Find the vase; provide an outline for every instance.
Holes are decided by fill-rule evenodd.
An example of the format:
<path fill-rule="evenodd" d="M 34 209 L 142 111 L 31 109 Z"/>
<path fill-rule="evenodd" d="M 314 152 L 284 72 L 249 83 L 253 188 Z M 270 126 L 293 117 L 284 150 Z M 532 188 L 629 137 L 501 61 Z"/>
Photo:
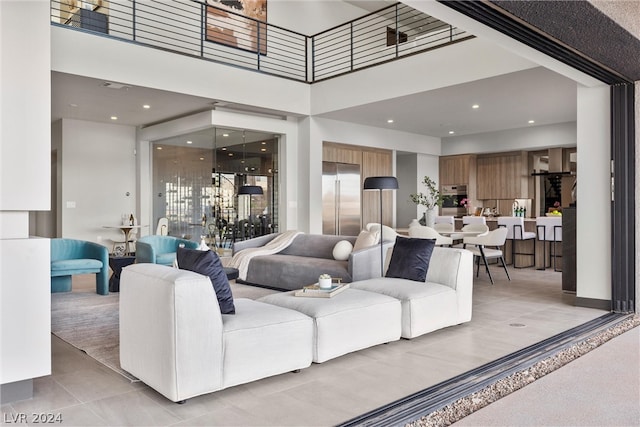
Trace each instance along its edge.
<path fill-rule="evenodd" d="M 430 208 L 432 209 L 427 209 L 425 213 L 425 225 L 432 228 L 434 227 L 436 215 L 436 209 L 434 208 Z"/>

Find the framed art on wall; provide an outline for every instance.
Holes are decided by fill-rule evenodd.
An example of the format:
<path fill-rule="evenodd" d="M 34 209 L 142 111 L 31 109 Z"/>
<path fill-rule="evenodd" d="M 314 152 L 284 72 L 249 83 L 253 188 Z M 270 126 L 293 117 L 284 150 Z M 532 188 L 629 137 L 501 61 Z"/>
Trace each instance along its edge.
<path fill-rule="evenodd" d="M 207 9 L 205 26 L 206 40 L 222 44 L 247 51 L 266 55 L 267 15 L 267 0 L 207 0 Z"/>

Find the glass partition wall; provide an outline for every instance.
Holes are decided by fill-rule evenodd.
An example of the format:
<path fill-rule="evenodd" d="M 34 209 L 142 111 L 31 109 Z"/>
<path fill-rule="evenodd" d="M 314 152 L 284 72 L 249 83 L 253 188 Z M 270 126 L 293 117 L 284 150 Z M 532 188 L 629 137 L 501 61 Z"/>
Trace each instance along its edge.
<path fill-rule="evenodd" d="M 229 248 L 234 241 L 276 232 L 278 228 L 278 135 L 268 134 L 245 130 L 213 128 L 153 142 L 153 190 L 154 198 L 153 209 L 154 223 L 164 216 L 169 221 L 168 234 L 197 241 L 203 238 L 211 247 Z M 241 185 L 253 185 L 262 187 L 263 195 L 237 195 Z"/>

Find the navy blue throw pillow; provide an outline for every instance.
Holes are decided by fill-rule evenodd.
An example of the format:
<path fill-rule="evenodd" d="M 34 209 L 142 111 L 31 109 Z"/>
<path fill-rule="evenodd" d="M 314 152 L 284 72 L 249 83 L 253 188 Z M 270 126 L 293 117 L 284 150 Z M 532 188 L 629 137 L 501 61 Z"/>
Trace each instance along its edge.
<path fill-rule="evenodd" d="M 422 282 L 425 282 L 430 260 L 435 244 L 436 239 L 408 238 L 397 236 L 396 239 L 386 277 L 395 278 L 399 278 Z"/>
<path fill-rule="evenodd" d="M 179 268 L 195 272 L 209 277 L 213 285 L 222 314 L 235 314 L 235 308 L 232 294 L 228 280 L 218 255 L 214 251 L 208 250 L 204 251 L 195 249 L 181 248 L 177 248 L 177 261 Z"/>

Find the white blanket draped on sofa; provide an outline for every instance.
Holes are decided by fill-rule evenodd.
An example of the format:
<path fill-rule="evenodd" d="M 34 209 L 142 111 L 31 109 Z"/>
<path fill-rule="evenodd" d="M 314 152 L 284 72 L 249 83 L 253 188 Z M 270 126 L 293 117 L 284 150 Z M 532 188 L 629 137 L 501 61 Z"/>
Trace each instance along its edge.
<path fill-rule="evenodd" d="M 303 233 L 300 231 L 290 230 L 284 232 L 263 246 L 255 248 L 251 248 L 245 249 L 235 254 L 231 260 L 226 266 L 236 268 L 239 270 L 239 279 L 246 280 L 249 264 L 252 258 L 256 256 L 270 255 L 282 251 L 292 243 L 296 236 Z"/>

